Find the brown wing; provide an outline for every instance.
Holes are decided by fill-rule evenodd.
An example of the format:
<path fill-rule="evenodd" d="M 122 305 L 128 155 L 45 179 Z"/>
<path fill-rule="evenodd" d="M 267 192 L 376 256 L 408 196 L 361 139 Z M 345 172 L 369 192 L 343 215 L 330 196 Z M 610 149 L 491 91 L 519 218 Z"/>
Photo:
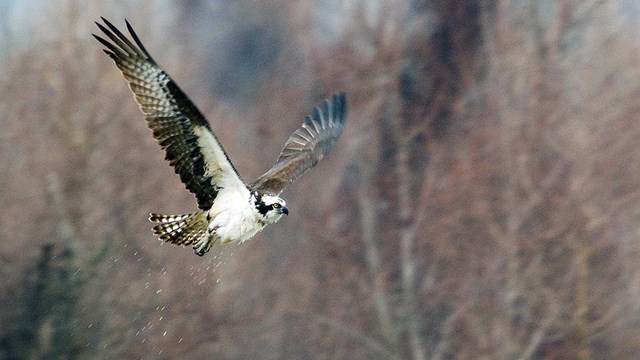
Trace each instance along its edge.
<path fill-rule="evenodd" d="M 257 179 L 251 186 L 256 190 L 277 195 L 281 193 L 287 185 L 291 183 L 321 160 L 331 151 L 333 145 L 341 135 L 347 118 L 347 105 L 345 96 L 342 92 L 333 95 L 331 100 L 325 99 L 322 105 L 315 108 L 312 114 L 305 117 L 302 127 L 295 131 L 287 141 L 277 161 L 271 169 Z"/>
<path fill-rule="evenodd" d="M 216 137 L 211 130 L 207 120 L 170 77 L 156 63 L 149 54 L 128 22 L 126 26 L 135 44 L 106 19 L 102 18 L 106 26 L 96 23 L 99 28 L 111 41 L 106 40 L 94 34 L 95 38 L 107 48 L 103 51 L 113 59 L 127 81 L 155 138 L 166 152 L 166 158 L 174 168 L 188 190 L 196 196 L 199 208 L 206 210 L 210 209 L 219 191 L 224 188 L 241 190 L 246 188 Z"/>

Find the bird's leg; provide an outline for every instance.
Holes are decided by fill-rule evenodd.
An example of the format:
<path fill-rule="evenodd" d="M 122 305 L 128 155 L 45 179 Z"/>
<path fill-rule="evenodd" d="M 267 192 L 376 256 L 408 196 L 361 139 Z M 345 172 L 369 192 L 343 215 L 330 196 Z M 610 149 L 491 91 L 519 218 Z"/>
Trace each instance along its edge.
<path fill-rule="evenodd" d="M 193 248 L 196 255 L 202 256 L 209 251 L 218 238 L 216 231 L 218 227 L 210 224 L 207 229 L 207 236 L 201 238 L 198 242 L 194 244 Z"/>
<path fill-rule="evenodd" d="M 193 249 L 194 249 L 194 253 L 199 256 L 202 256 L 210 250 L 212 246 L 215 241 L 215 237 L 212 235 L 208 235 L 210 236 L 203 237 L 196 243 L 194 244 Z"/>

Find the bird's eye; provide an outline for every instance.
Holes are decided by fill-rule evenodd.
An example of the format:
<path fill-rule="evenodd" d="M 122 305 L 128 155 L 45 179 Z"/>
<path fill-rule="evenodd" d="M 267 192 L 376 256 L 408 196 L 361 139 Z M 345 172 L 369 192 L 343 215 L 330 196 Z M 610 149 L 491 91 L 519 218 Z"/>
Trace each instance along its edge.
<path fill-rule="evenodd" d="M 280 207 L 281 206 L 277 203 L 275 203 L 274 205 L 273 203 L 273 208 L 276 209 Z"/>

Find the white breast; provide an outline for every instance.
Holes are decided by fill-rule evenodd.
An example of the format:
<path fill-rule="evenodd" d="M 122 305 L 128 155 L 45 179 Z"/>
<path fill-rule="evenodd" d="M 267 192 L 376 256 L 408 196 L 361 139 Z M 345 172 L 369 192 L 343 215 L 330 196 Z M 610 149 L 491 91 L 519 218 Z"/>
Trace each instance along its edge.
<path fill-rule="evenodd" d="M 210 233 L 216 234 L 223 243 L 234 242 L 243 242 L 251 238 L 258 232 L 264 228 L 264 223 L 260 221 L 260 215 L 251 201 L 249 191 L 245 187 L 244 191 L 228 191 L 222 190 L 218 195 L 212 207 L 209 211 L 209 215 L 211 219 L 209 226 Z"/>

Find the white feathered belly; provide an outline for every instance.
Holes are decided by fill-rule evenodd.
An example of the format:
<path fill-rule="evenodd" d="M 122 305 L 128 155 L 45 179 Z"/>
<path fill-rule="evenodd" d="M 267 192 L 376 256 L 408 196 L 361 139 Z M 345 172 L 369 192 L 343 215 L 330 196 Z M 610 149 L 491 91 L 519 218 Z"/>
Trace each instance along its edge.
<path fill-rule="evenodd" d="M 235 192 L 224 193 L 224 191 L 218 194 L 213 206 L 209 211 L 210 223 L 208 227 L 210 233 L 216 235 L 223 243 L 236 242 L 243 242 L 249 239 L 264 228 L 265 224 L 260 221 L 260 215 L 255 207 L 250 202 L 249 193 L 244 194 Z"/>

